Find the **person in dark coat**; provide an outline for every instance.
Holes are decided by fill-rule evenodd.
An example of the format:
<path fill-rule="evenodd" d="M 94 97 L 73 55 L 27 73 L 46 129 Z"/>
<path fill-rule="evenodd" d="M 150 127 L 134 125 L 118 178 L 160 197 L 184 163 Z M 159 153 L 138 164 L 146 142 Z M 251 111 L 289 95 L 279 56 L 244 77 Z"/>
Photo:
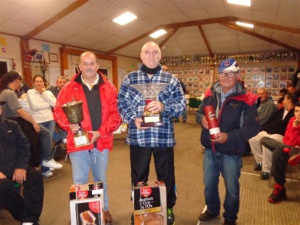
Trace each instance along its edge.
<path fill-rule="evenodd" d="M 21 130 L 20 126 L 14 121 L 2 118 L 2 107 L 0 107 L 0 206 L 10 212 L 14 219 L 22 222 L 22 225 L 38 225 L 39 218 L 42 212 L 44 191 L 42 175 L 37 171 L 29 166 L 30 148 L 29 142 Z M 21 197 L 19 186 L 21 185 L 25 188 Z M 6 103 L 1 101 L 0 106 Z"/>

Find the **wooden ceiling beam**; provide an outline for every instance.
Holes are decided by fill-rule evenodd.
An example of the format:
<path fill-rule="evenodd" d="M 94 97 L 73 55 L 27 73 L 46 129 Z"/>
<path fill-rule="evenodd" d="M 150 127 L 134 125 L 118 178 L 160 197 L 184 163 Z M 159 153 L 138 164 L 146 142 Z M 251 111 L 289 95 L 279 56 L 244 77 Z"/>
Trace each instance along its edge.
<path fill-rule="evenodd" d="M 205 34 L 203 30 L 201 25 L 198 25 L 199 30 L 204 41 L 210 56 L 210 57 L 214 57 L 212 56 L 214 55 L 211 49 Z"/>
<path fill-rule="evenodd" d="M 164 40 L 160 43 L 159 47 L 161 48 L 172 36 L 176 33 L 179 28 L 176 28 L 172 30 Z"/>
<path fill-rule="evenodd" d="M 253 25 L 267 28 L 272 29 L 278 30 L 286 32 L 295 33 L 300 34 L 300 30 L 299 28 L 295 28 L 289 27 L 273 24 L 251 20 L 247 20 L 240 18 L 236 18 L 237 21 L 239 21 L 253 24 Z"/>
<path fill-rule="evenodd" d="M 32 38 L 50 26 L 64 17 L 78 8 L 90 0 L 78 0 L 76 1 L 63 10 L 43 23 L 38 26 L 30 32 L 23 37 L 26 40 L 28 40 Z"/>
<path fill-rule="evenodd" d="M 271 43 L 279 46 L 284 48 L 295 52 L 299 52 L 300 50 L 300 49 L 298 49 L 283 43 L 278 41 L 264 36 L 253 32 L 235 25 L 230 23 L 228 23 L 222 22 L 224 23 L 219 23 L 227 27 L 235 30 L 246 34 L 257 38 Z"/>

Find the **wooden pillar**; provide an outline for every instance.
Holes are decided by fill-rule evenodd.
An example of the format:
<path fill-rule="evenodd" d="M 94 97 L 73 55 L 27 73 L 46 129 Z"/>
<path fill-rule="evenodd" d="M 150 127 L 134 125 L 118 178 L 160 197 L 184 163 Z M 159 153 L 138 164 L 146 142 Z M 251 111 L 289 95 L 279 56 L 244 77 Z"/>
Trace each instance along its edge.
<path fill-rule="evenodd" d="M 32 80 L 31 67 L 30 62 L 25 61 L 25 54 L 28 50 L 29 52 L 29 43 L 27 39 L 21 38 L 20 45 L 21 58 L 22 64 L 23 78 L 27 85 L 29 85 L 29 87 L 32 87 Z"/>

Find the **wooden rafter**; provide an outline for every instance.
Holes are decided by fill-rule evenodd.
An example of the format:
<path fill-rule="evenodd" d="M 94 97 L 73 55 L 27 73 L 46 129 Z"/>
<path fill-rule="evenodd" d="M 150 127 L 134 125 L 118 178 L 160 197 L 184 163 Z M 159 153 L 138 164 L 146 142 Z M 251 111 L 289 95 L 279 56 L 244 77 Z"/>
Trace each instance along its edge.
<path fill-rule="evenodd" d="M 161 42 L 159 46 L 160 46 L 160 48 L 175 34 L 179 28 L 176 28 L 172 30 L 165 39 Z"/>
<path fill-rule="evenodd" d="M 50 26 L 78 8 L 90 0 L 77 0 L 66 8 L 64 9 L 60 12 L 43 23 L 38 26 L 30 32 L 23 37 L 26 40 L 28 40 L 32 38 Z"/>
<path fill-rule="evenodd" d="M 201 25 L 198 25 L 199 30 L 204 41 L 210 56 L 213 57 L 213 53 L 211 49 L 205 34 L 203 30 Z"/>
<path fill-rule="evenodd" d="M 298 49 L 283 43 L 278 41 L 264 36 L 248 30 L 235 25 L 230 23 L 223 22 L 219 24 L 221 24 L 225 26 L 235 30 L 246 34 L 257 38 L 271 43 L 282 47 L 286 49 L 288 49 L 295 52 L 299 52 L 300 50 L 300 49 Z"/>

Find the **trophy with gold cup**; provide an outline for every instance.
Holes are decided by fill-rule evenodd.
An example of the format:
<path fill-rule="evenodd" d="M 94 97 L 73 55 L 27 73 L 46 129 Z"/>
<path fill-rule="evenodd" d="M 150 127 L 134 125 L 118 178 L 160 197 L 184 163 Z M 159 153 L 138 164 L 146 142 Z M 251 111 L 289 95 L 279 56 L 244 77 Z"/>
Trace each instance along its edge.
<path fill-rule="evenodd" d="M 161 116 L 160 112 L 156 111 L 156 112 L 151 111 L 153 112 L 147 110 L 147 104 L 154 100 L 157 100 L 159 94 L 165 87 L 169 85 L 168 83 L 149 83 L 145 84 L 135 84 L 129 85 L 138 91 L 142 94 L 146 103 L 142 117 L 143 121 L 141 124 L 141 127 L 152 127 L 161 126 L 163 125 Z"/>
<path fill-rule="evenodd" d="M 83 130 L 82 126 L 81 128 L 81 122 L 83 121 L 83 114 L 82 101 L 77 101 L 73 100 L 72 102 L 69 102 L 61 106 L 67 117 L 70 124 L 78 124 L 80 127 L 80 129 L 75 133 L 74 140 L 75 146 L 78 147 L 85 146 L 90 144 L 90 140 L 87 132 Z"/>

